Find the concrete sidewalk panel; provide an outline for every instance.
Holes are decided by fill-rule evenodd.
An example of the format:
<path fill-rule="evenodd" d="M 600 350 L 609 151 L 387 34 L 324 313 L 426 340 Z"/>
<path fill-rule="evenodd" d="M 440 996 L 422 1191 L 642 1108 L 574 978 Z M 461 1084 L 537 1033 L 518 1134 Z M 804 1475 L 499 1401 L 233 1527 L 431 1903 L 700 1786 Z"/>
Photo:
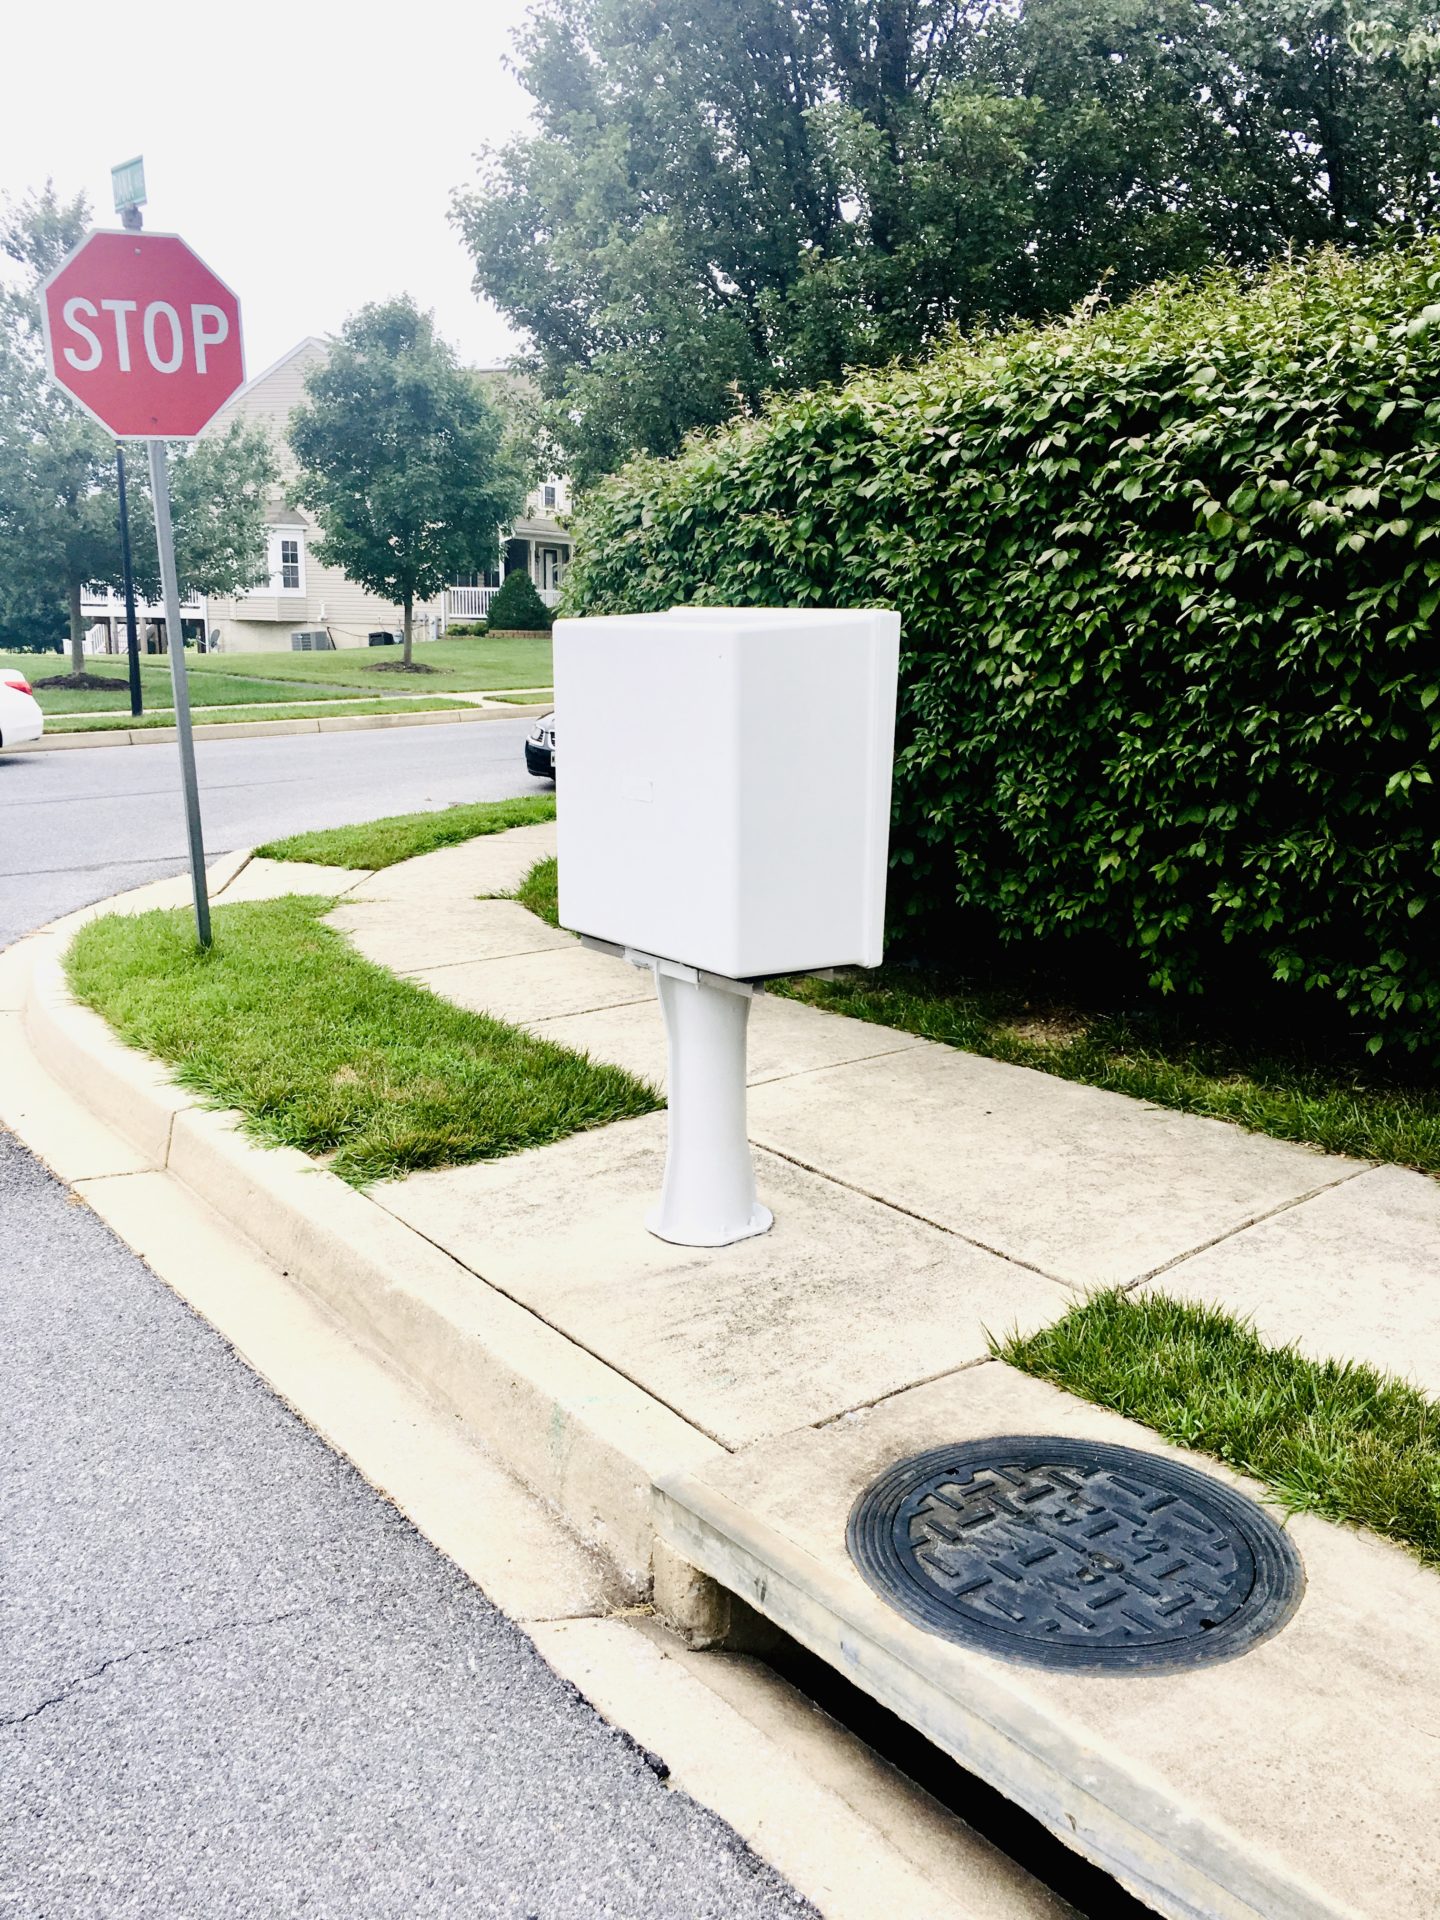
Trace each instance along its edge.
<path fill-rule="evenodd" d="M 820 1010 L 776 996 L 759 993 L 751 1003 L 746 1072 L 750 1084 L 925 1046 L 918 1037 Z M 667 1078 L 666 1038 L 658 1001 L 652 990 L 644 1000 L 594 1012 L 529 1022 L 533 1031 L 603 1061 L 618 1065 L 664 1091 Z"/>
<path fill-rule="evenodd" d="M 519 1025 L 655 998 L 651 972 L 567 941 L 564 946 L 521 956 L 414 970 L 406 976 L 459 1005 Z"/>
<path fill-rule="evenodd" d="M 754 1141 L 1079 1288 L 1133 1281 L 1355 1171 L 1362 1164 L 1242 1131 L 1231 1124 L 1152 1107 L 1134 1099 L 936 1045 L 753 1089 L 748 1103 Z"/>
<path fill-rule="evenodd" d="M 219 904 L 269 900 L 292 894 L 319 895 L 340 895 L 368 876 L 365 872 L 314 863 L 273 860 L 257 856 L 251 859 L 237 877 L 225 888 Z"/>
<path fill-rule="evenodd" d="M 1293 1343 L 1315 1360 L 1343 1357 L 1396 1373 L 1440 1397 L 1440 1182 L 1400 1167 L 1370 1169 L 1169 1269 L 1146 1289 L 1250 1318 L 1267 1342 Z"/>
<path fill-rule="evenodd" d="M 512 900 L 465 897 L 429 904 L 418 927 L 415 906 L 411 902 L 362 899 L 347 899 L 328 916 L 328 924 L 344 933 L 364 958 L 398 973 L 456 965 L 465 962 L 510 957 L 558 948 L 573 949 L 573 938 L 554 929 Z"/>
<path fill-rule="evenodd" d="M 512 894 L 536 862 L 555 853 L 555 827 L 552 820 L 481 836 L 452 847 L 441 848 L 376 872 L 355 890 L 355 899 L 400 900 L 429 904 L 482 895 Z"/>
<path fill-rule="evenodd" d="M 759 1190 L 777 1217 L 772 1232 L 717 1250 L 673 1246 L 650 1235 L 643 1222 L 660 1189 L 665 1150 L 666 1117 L 654 1114 L 494 1162 L 417 1174 L 375 1188 L 376 1199 L 452 1255 L 728 1447 L 837 1414 L 925 1378 L 985 1359 L 987 1330 L 1034 1329 L 1058 1317 L 1067 1302 L 1056 1284 L 788 1163 L 760 1155 Z"/>
<path fill-rule="evenodd" d="M 1395 1546 L 1305 1515 L 1289 1522 L 1308 1582 L 1298 1611 L 1278 1634 L 1227 1663 L 1143 1673 L 1089 1673 L 1008 1663 L 916 1628 L 879 1598 L 851 1564 L 845 1542 L 851 1503 L 891 1462 L 940 1444 L 1007 1433 L 1051 1433 L 1104 1440 L 1176 1457 L 1150 1432 L 992 1361 L 830 1425 L 763 1442 L 667 1485 L 658 1496 L 661 1534 L 677 1553 L 747 1600 L 1170 1917 L 1234 1920 L 1430 1920 L 1440 1836 L 1433 1729 L 1440 1723 L 1440 1579 Z M 1180 1455 L 1205 1473 L 1258 1493 L 1211 1461 Z"/>

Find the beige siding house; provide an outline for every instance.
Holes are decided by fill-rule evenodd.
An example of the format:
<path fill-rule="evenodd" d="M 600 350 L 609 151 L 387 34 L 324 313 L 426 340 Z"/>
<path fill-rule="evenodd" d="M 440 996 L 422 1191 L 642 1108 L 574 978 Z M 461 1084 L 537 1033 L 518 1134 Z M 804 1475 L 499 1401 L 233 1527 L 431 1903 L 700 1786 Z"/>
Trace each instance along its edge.
<path fill-rule="evenodd" d="M 302 644 L 295 635 L 326 636 L 308 644 L 341 648 L 368 646 L 371 632 L 401 632 L 401 610 L 363 589 L 338 570 L 320 565 L 313 552 L 317 531 L 314 521 L 291 501 L 285 475 L 292 468 L 285 436 L 289 417 L 303 399 L 306 374 L 326 359 L 325 341 L 310 336 L 252 381 L 222 410 L 208 431 L 222 430 L 237 418 L 265 426 L 278 449 L 283 478 L 272 494 L 268 514 L 269 581 L 241 595 L 208 600 L 205 611 L 210 646 L 220 652 L 287 651 Z M 570 555 L 570 539 L 552 517 L 569 503 L 563 481 L 555 480 L 536 490 L 523 517 L 507 530 L 502 549 L 504 571 L 523 565 L 552 605 Z M 448 622 L 482 617 L 498 581 L 497 575 L 473 575 L 438 598 L 415 606 L 413 631 L 417 641 L 440 636 Z"/>

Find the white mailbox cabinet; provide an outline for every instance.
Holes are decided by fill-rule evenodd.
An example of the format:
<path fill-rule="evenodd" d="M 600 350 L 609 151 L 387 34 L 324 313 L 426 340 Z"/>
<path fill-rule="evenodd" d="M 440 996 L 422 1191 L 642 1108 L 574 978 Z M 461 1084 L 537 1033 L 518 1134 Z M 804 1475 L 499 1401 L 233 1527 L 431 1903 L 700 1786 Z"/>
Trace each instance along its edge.
<path fill-rule="evenodd" d="M 660 614 L 559 620 L 554 629 L 560 920 L 567 929 L 740 981 L 845 964 L 877 965 L 882 951 L 900 616 L 884 611 L 679 609 Z"/>

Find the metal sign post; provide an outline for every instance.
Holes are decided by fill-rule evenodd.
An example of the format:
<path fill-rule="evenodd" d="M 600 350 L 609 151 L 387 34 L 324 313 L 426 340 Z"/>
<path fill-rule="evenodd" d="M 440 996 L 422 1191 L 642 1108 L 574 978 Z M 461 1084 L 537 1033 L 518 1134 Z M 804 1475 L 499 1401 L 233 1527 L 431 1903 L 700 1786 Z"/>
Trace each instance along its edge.
<path fill-rule="evenodd" d="M 126 613 L 129 689 L 132 718 L 143 714 L 143 700 L 140 674 L 137 627 L 128 515 L 125 465 L 123 447 L 117 443 L 116 454 L 123 589 Z"/>
<path fill-rule="evenodd" d="M 197 933 L 201 947 L 210 946 L 211 930 L 168 479 L 166 441 L 196 437 L 244 382 L 239 303 L 234 294 L 178 236 L 141 232 L 137 203 L 144 198 L 143 177 L 130 162 L 116 183 L 117 202 L 130 217 L 125 232 L 92 232 L 48 278 L 42 287 L 42 313 L 49 375 L 118 440 L 141 439 L 147 442 L 180 760 Z"/>
<path fill-rule="evenodd" d="M 198 788 L 180 611 L 180 599 L 174 553 L 166 448 L 163 439 L 149 440 L 150 477 L 181 768 L 197 936 L 202 949 L 212 944 Z"/>

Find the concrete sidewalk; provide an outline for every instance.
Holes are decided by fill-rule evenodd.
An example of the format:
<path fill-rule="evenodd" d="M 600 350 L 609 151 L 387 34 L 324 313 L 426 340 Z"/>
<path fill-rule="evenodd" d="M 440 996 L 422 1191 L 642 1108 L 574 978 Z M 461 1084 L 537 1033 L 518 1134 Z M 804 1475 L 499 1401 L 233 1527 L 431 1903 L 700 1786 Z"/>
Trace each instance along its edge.
<path fill-rule="evenodd" d="M 750 1126 L 773 1232 L 719 1251 L 670 1247 L 643 1229 L 664 1166 L 664 1115 L 626 1122 L 496 1162 L 414 1175 L 356 1195 L 295 1152 L 257 1150 L 67 1003 L 56 960 L 64 928 L 12 992 L 37 1055 L 136 1142 L 142 1164 L 168 1169 L 259 1238 L 267 1254 L 487 1445 L 612 1561 L 623 1581 L 703 1637 L 727 1590 L 748 1600 L 1166 1914 L 1267 1920 L 1429 1916 L 1440 1841 L 1430 1783 L 1439 1703 L 1440 1580 L 1386 1542 L 1306 1517 L 1292 1523 L 1308 1586 L 1294 1621 L 1241 1659 L 1200 1669 L 1107 1679 L 1011 1667 L 914 1629 L 878 1601 L 848 1561 L 843 1535 L 850 1502 L 888 1460 L 970 1436 L 1050 1431 L 1168 1451 L 1152 1434 L 990 1361 L 986 1333 L 1043 1326 L 1096 1284 L 1150 1287 L 1251 1312 L 1261 1333 L 1324 1358 L 1359 1357 L 1440 1388 L 1440 1187 L 1420 1176 L 1322 1154 L 761 995 L 753 1005 Z M 648 975 L 580 947 L 503 898 L 551 844 L 551 828 L 533 827 L 451 848 L 369 876 L 251 861 L 223 888 L 222 901 L 299 890 L 341 894 L 331 920 L 370 958 L 465 1006 L 501 1016 L 664 1084 L 663 1034 Z M 130 1172 L 97 1168 L 78 1185 L 99 1212 L 123 1222 Z"/>
<path fill-rule="evenodd" d="M 1262 1335 L 1322 1358 L 1363 1359 L 1440 1393 L 1440 1185 L 1419 1173 L 1340 1158 L 763 994 L 752 1003 L 749 1128 L 760 1155 L 760 1193 L 777 1215 L 771 1235 L 703 1256 L 653 1240 L 640 1225 L 663 1168 L 664 1119 L 652 1117 L 496 1163 L 422 1174 L 375 1189 L 375 1198 L 462 1261 L 482 1248 L 485 1277 L 591 1344 L 613 1365 L 696 1417 L 673 1371 L 687 1370 L 737 1407 L 704 1423 L 729 1445 L 750 1433 L 739 1399 L 769 1403 L 768 1381 L 789 1383 L 780 1419 L 821 1419 L 986 1356 L 983 1330 L 1043 1324 L 1079 1294 L 1104 1284 L 1144 1285 L 1253 1316 Z M 581 947 L 509 901 L 474 896 L 510 892 L 555 840 L 546 824 L 444 850 L 356 881 L 332 919 L 367 957 L 466 1007 L 516 1023 L 665 1087 L 665 1036 L 649 973 Z M 698 1325 L 686 1274 L 705 1271 L 705 1311 Z M 718 1370 L 703 1345 L 710 1327 L 732 1362 Z M 284 884 L 253 866 L 238 887 Z M 754 1303 L 772 1291 L 786 1302 L 760 1315 Z M 843 1353 L 822 1334 L 845 1325 Z M 553 1194 L 571 1195 L 557 1220 Z"/>

